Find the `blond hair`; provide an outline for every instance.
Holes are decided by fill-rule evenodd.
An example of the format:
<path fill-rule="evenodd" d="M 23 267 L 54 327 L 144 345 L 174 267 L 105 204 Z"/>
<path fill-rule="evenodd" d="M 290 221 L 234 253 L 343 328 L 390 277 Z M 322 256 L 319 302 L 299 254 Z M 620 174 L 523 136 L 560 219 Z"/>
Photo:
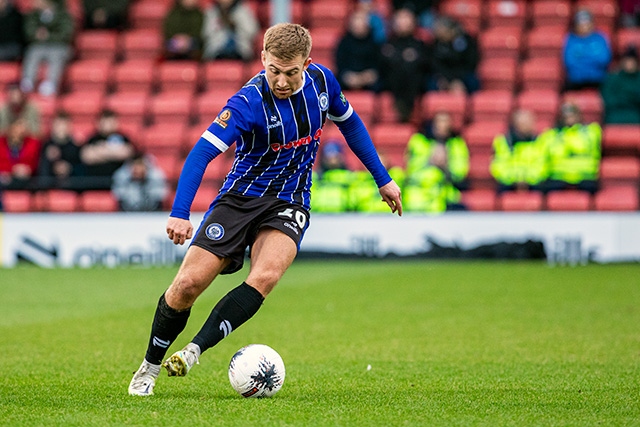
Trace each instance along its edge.
<path fill-rule="evenodd" d="M 281 23 L 268 28 L 264 35 L 263 50 L 280 59 L 285 60 L 291 60 L 301 55 L 306 61 L 310 54 L 312 43 L 311 35 L 307 29 L 299 24 L 285 23 Z"/>

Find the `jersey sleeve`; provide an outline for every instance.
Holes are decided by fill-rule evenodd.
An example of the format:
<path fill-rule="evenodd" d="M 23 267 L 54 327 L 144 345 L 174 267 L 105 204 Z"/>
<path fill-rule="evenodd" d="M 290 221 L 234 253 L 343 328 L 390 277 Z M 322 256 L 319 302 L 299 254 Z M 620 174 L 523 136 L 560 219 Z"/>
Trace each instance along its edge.
<path fill-rule="evenodd" d="M 227 149 L 239 138 L 242 133 L 253 129 L 254 115 L 244 94 L 241 92 L 230 98 L 226 105 L 203 134 L 204 138 L 223 152 Z"/>
<path fill-rule="evenodd" d="M 335 122 L 341 122 L 349 118 L 353 113 L 353 109 L 344 95 L 336 78 L 330 70 L 323 68 L 326 76 L 327 88 L 329 99 L 328 118 Z"/>

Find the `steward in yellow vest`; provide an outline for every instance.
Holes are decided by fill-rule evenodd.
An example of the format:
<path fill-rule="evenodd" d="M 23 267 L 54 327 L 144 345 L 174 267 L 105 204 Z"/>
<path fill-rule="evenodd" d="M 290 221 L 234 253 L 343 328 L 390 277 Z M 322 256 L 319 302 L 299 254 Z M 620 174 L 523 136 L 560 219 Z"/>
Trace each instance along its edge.
<path fill-rule="evenodd" d="M 345 164 L 341 146 L 337 143 L 329 141 L 322 147 L 319 165 L 319 172 L 314 171 L 312 180 L 311 195 L 311 205 L 314 212 L 337 213 L 345 212 L 350 210 L 350 205 L 349 192 L 354 175 L 352 171 L 348 170 Z"/>

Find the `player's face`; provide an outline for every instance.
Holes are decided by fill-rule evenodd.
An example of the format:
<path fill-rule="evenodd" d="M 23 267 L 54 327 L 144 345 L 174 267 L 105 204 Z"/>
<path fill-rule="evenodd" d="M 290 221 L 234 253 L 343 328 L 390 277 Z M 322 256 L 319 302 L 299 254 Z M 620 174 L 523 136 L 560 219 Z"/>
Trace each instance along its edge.
<path fill-rule="evenodd" d="M 262 51 L 262 60 L 265 70 L 265 74 L 270 88 L 276 97 L 280 99 L 287 99 L 297 90 L 303 85 L 303 74 L 311 62 L 311 58 L 305 58 L 301 55 L 291 60 L 282 60 L 267 52 Z"/>

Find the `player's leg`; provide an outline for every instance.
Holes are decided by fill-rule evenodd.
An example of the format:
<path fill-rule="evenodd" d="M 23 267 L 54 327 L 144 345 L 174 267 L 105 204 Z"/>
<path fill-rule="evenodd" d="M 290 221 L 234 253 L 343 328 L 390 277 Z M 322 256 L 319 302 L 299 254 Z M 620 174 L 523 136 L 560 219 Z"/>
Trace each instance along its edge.
<path fill-rule="evenodd" d="M 161 363 L 170 345 L 185 328 L 190 313 L 190 309 L 196 299 L 228 264 L 228 260 L 219 257 L 197 246 L 190 246 L 178 272 L 170 287 L 161 297 L 158 303 L 154 317 L 148 346 L 145 358 L 132 380 L 129 387 L 129 393 L 133 395 L 152 395 L 156 379 L 159 373 Z"/>

